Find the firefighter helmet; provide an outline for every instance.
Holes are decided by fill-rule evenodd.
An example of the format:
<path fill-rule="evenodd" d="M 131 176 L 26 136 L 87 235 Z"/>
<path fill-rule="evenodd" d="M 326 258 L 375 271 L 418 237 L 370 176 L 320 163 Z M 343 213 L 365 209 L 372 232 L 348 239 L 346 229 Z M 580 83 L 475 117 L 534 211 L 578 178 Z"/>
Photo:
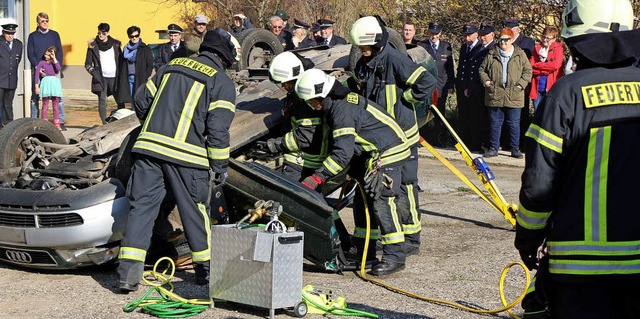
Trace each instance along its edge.
<path fill-rule="evenodd" d="M 374 45 L 381 41 L 383 36 L 383 30 L 378 21 L 375 17 L 371 16 L 367 16 L 359 19 L 355 21 L 350 30 L 350 34 L 351 43 L 357 46 Z"/>
<path fill-rule="evenodd" d="M 272 61 L 269 68 L 269 72 L 272 80 L 278 83 L 282 83 L 298 79 L 304 71 L 303 65 L 299 58 L 294 54 L 290 52 L 284 52 L 277 55 Z"/>
<path fill-rule="evenodd" d="M 319 97 L 325 98 L 331 90 L 335 81 L 335 77 L 327 75 L 325 72 L 319 69 L 311 69 L 304 72 L 300 77 L 296 83 L 295 90 L 299 98 L 305 101 Z"/>
<path fill-rule="evenodd" d="M 570 0 L 565 9 L 562 16 L 563 27 L 561 35 L 564 38 L 568 38 L 586 34 L 597 33 L 604 33 L 616 31 L 625 31 L 632 30 L 634 18 L 631 3 L 627 0 L 612 0 L 608 1 L 594 0 Z"/>

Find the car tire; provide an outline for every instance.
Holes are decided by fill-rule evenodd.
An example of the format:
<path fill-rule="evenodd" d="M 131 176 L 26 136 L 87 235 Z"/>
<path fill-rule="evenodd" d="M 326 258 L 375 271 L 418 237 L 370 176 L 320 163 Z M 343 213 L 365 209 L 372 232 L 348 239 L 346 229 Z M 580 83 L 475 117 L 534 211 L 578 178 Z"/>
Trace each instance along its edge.
<path fill-rule="evenodd" d="M 406 46 L 399 32 L 398 32 L 393 29 L 386 27 L 387 32 L 389 33 L 388 44 L 390 45 L 400 52 L 406 54 L 407 50 Z M 352 72 L 354 70 L 357 62 L 360 58 L 362 54 L 358 46 L 352 45 L 349 56 L 349 67 Z"/>
<path fill-rule="evenodd" d="M 278 39 L 274 34 L 267 30 L 255 28 L 240 32 L 237 37 L 236 37 L 241 46 L 241 58 L 238 64 L 239 70 L 244 70 L 248 68 L 266 68 L 270 59 L 264 57 L 265 51 L 270 52 L 271 56 L 274 57 L 284 51 L 283 47 Z"/>
<path fill-rule="evenodd" d="M 21 118 L 8 123 L 0 132 L 0 165 L 0 169 L 6 169 L 21 166 L 26 157 L 26 152 L 22 149 L 21 144 L 24 139 L 30 137 L 34 137 L 43 142 L 49 142 L 59 144 L 66 144 L 68 143 L 61 131 L 48 121 L 35 118 Z"/>
<path fill-rule="evenodd" d="M 130 176 L 133 165 L 132 150 L 134 144 L 137 138 L 141 131 L 141 126 L 138 126 L 129 133 L 124 139 L 118 151 L 116 162 L 113 173 L 113 177 L 119 180 L 126 189 Z"/>

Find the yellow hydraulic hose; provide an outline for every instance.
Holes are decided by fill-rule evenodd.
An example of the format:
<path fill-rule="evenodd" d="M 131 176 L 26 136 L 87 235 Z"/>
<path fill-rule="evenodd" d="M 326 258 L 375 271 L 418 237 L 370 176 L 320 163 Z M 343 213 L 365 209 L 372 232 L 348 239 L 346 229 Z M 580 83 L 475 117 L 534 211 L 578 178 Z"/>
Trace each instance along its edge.
<path fill-rule="evenodd" d="M 512 318 L 521 319 L 510 310 L 520 303 L 525 296 L 528 288 L 531 282 L 530 273 L 527 267 L 521 262 L 513 262 L 507 265 L 503 270 L 500 277 L 499 286 L 499 292 L 501 301 L 504 307 L 493 310 L 483 310 L 475 309 L 453 302 L 432 298 L 422 296 L 387 284 L 381 281 L 367 277 L 365 269 L 368 248 L 370 236 L 370 216 L 368 206 L 366 201 L 367 197 L 361 184 L 358 181 L 358 187 L 363 198 L 364 202 L 366 221 L 366 235 L 360 269 L 357 275 L 364 280 L 383 287 L 389 290 L 409 296 L 420 300 L 447 305 L 464 310 L 469 312 L 481 314 L 494 314 L 507 311 Z M 504 292 L 504 282 L 509 269 L 515 265 L 519 266 L 524 270 L 526 282 L 520 296 L 510 303 L 507 302 Z"/>

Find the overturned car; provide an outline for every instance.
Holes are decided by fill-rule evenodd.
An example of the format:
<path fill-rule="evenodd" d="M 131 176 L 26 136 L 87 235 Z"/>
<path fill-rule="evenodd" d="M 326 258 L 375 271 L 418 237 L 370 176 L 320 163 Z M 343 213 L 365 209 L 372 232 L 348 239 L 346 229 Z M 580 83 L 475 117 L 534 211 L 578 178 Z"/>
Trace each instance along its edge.
<path fill-rule="evenodd" d="M 108 124 L 86 130 L 68 140 L 50 123 L 43 120 L 26 118 L 13 121 L 0 130 L 0 216 L 0 261 L 21 267 L 47 269 L 70 269 L 113 262 L 117 259 L 129 209 L 129 203 L 125 193 L 132 163 L 130 152 L 140 124 L 135 115 L 121 111 L 113 116 Z M 286 93 L 268 80 L 265 71 L 271 58 L 281 51 L 277 41 L 259 29 L 242 37 L 243 54 L 240 68 L 228 73 L 236 84 L 238 94 L 235 118 L 230 129 L 231 141 L 231 156 L 227 180 L 223 187 L 212 190 L 212 218 L 221 223 L 234 223 L 243 217 L 259 200 L 269 200 L 279 203 L 283 208 L 280 220 L 305 232 L 304 258 L 327 270 L 339 271 L 346 263 L 341 257 L 340 239 L 332 217 L 336 198 L 342 183 L 338 180 L 325 186 L 320 195 L 272 169 L 274 162 L 264 163 L 246 158 L 244 155 L 254 142 L 280 132 L 279 126 L 284 121 L 281 111 L 281 101 Z M 359 51 L 349 45 L 330 48 L 322 46 L 299 52 L 313 61 L 317 67 L 343 78 Z M 428 61 L 429 54 L 418 46 L 412 56 Z M 406 50 L 402 41 L 393 44 Z M 342 208 L 348 201 L 348 196 L 340 202 Z M 349 190 L 355 189 L 351 183 Z"/>

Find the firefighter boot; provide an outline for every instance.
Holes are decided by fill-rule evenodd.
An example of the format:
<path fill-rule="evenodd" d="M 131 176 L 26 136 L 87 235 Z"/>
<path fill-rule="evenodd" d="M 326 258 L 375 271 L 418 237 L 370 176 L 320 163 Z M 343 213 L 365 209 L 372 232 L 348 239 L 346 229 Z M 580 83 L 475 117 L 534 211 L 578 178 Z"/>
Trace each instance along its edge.
<path fill-rule="evenodd" d="M 195 272 L 195 281 L 196 285 L 208 285 L 209 283 L 209 278 L 210 280 L 209 274 L 210 266 L 209 261 L 205 261 L 207 262 L 195 262 L 193 267 Z"/>
<path fill-rule="evenodd" d="M 352 244 L 346 252 L 345 250 L 345 256 L 347 260 L 351 266 L 356 267 L 353 269 L 359 269 L 361 262 L 364 248 L 364 244 L 365 240 L 361 238 L 351 238 Z M 367 252 L 367 258 L 366 262 L 365 269 L 369 269 L 379 261 L 376 257 L 375 240 L 369 240 L 369 244 Z"/>
<path fill-rule="evenodd" d="M 117 270 L 119 275 L 119 286 L 118 286 L 120 293 L 128 294 L 129 293 L 137 290 L 139 282 L 143 275 L 144 269 L 144 265 L 142 262 L 125 259 L 120 259 L 119 265 Z"/>
<path fill-rule="evenodd" d="M 383 244 L 383 254 L 382 261 L 372 267 L 371 274 L 377 276 L 387 275 L 403 270 L 405 267 L 405 263 L 406 255 L 404 249 L 404 243 L 398 243 L 394 244 Z"/>

